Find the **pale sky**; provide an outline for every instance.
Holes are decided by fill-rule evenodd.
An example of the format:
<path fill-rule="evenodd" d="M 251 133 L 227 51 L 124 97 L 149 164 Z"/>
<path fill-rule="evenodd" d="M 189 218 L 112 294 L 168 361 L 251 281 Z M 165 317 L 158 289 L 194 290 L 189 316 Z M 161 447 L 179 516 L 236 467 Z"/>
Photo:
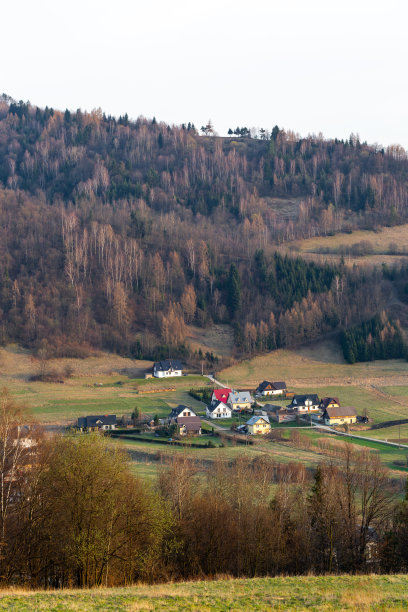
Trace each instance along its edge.
<path fill-rule="evenodd" d="M 272 128 L 276 124 L 304 135 L 321 132 L 327 137 L 347 138 L 352 132 L 371 143 L 399 143 L 408 149 L 408 83 L 406 31 L 408 27 L 408 3 L 404 0 L 238 0 L 72 0 L 66 3 L 55 0 L 20 0 L 1 3 L 0 70 L 0 91 L 40 106 L 89 110 L 100 106 L 107 114 L 154 117 L 168 123 L 194 122 L 199 129 L 210 118 L 220 136 L 236 126 Z"/>

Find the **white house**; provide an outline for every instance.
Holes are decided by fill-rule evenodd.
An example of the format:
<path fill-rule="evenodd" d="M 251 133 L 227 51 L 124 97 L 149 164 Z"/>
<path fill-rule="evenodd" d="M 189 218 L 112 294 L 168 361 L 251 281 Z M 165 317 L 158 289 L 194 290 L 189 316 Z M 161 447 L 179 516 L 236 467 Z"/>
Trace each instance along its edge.
<path fill-rule="evenodd" d="M 196 413 L 193 411 L 191 407 L 184 405 L 180 405 L 175 408 L 174 407 L 168 416 L 168 421 L 171 422 L 175 421 L 179 418 L 193 417 L 197 417 Z"/>
<path fill-rule="evenodd" d="M 256 393 L 260 395 L 265 396 L 281 395 L 285 393 L 287 388 L 285 381 L 277 381 L 273 382 L 267 381 L 263 381 L 256 390 Z"/>
<path fill-rule="evenodd" d="M 182 364 L 180 360 L 172 359 L 168 359 L 155 363 L 153 369 L 153 375 L 156 377 L 167 377 L 182 376 L 183 372 Z"/>
<path fill-rule="evenodd" d="M 299 414 L 309 413 L 312 412 L 316 412 L 320 410 L 320 403 L 317 394 L 308 394 L 304 395 L 295 395 L 291 403 L 286 407 L 294 410 Z"/>
<path fill-rule="evenodd" d="M 215 401 L 210 404 L 206 409 L 206 416 L 211 419 L 222 418 L 231 418 L 232 414 L 231 408 L 223 402 L 219 401 Z"/>

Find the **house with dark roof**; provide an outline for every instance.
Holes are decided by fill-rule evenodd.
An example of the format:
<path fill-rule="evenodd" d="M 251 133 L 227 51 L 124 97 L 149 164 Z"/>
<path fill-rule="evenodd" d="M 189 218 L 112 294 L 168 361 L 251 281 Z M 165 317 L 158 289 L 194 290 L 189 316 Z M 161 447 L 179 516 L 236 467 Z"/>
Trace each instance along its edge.
<path fill-rule="evenodd" d="M 177 407 L 172 409 L 168 416 L 168 420 L 171 424 L 171 422 L 176 422 L 178 418 L 183 417 L 197 417 L 196 413 L 193 411 L 191 407 L 184 405 L 178 405 Z"/>
<path fill-rule="evenodd" d="M 232 410 L 228 405 L 223 402 L 219 401 L 213 401 L 206 409 L 206 416 L 211 419 L 224 418 L 231 418 L 232 414 Z"/>
<path fill-rule="evenodd" d="M 183 369 L 181 361 L 176 359 L 170 359 L 161 361 L 155 363 L 153 367 L 153 376 L 161 378 L 167 377 L 182 376 L 183 372 Z"/>
<path fill-rule="evenodd" d="M 345 424 L 351 424 L 357 422 L 357 410 L 353 407 L 348 407 L 336 406 L 334 407 L 327 407 L 324 411 L 322 417 L 325 424 L 329 426 L 334 425 Z"/>
<path fill-rule="evenodd" d="M 189 406 L 184 405 L 180 405 L 176 408 L 173 408 L 168 417 L 168 424 L 176 424 L 179 435 L 183 436 L 190 435 L 201 435 L 201 420 Z"/>
<path fill-rule="evenodd" d="M 340 405 L 339 399 L 335 397 L 326 397 L 321 399 L 320 404 L 320 410 L 324 411 L 326 408 L 331 407 L 339 407 Z"/>
<path fill-rule="evenodd" d="M 110 430 L 115 429 L 117 424 L 117 420 L 116 415 L 89 415 L 91 416 L 82 417 L 78 418 L 77 423 L 77 428 L 81 430 L 95 431 L 102 430 Z"/>
<path fill-rule="evenodd" d="M 287 389 L 285 381 L 277 381 L 273 382 L 267 381 L 263 381 L 256 390 L 256 393 L 263 396 L 277 395 L 281 395 L 285 393 Z"/>
<path fill-rule="evenodd" d="M 295 394 L 291 403 L 286 407 L 294 410 L 299 414 L 306 414 L 311 412 L 315 412 L 319 411 L 319 399 L 317 394 L 309 394 L 299 395 Z"/>

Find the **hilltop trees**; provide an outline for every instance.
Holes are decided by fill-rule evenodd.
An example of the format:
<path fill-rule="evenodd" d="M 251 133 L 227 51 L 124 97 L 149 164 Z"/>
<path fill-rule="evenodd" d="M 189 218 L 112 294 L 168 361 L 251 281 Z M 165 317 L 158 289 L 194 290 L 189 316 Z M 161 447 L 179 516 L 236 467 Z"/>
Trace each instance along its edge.
<path fill-rule="evenodd" d="M 242 140 L 200 136 L 192 124 L 176 127 L 141 117 L 131 122 L 126 115 L 117 119 L 98 110 L 88 113 L 42 109 L 3 96 L 0 101 L 0 241 L 3 249 L 0 267 L 0 341 L 17 341 L 38 350 L 44 337 L 58 354 L 83 355 L 90 346 L 155 358 L 160 352 L 178 352 L 186 334 L 186 324 L 232 323 L 236 331 L 236 351 L 259 350 L 292 345 L 375 315 L 384 304 L 378 273 L 351 271 L 341 265 L 317 264 L 277 252 L 286 240 L 403 220 L 406 216 L 408 161 L 401 149 L 378 150 L 353 138 L 349 141 L 326 141 L 319 137 L 301 138 L 276 126 L 255 140 L 246 128 L 237 128 Z M 290 216 L 273 203 L 276 197 L 291 198 Z M 207 123 L 203 133 L 211 135 L 212 123 Z M 370 301 L 362 299 L 369 290 Z"/>

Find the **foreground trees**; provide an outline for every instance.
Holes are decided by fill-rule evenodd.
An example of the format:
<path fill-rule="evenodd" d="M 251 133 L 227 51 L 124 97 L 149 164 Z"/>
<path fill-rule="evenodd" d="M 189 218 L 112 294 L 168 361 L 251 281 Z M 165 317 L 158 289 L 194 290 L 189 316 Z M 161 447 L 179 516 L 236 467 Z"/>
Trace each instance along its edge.
<path fill-rule="evenodd" d="M 278 464 L 267 455 L 251 459 L 241 456 L 232 462 L 216 461 L 204 467 L 186 455 L 178 455 L 169 466 L 163 467 L 156 487 L 150 487 L 130 473 L 125 454 L 102 435 L 85 435 L 44 438 L 35 426 L 26 427 L 27 416 L 4 391 L 1 398 L 0 427 L 0 475 L 1 524 L 0 579 L 3 584 L 25 584 L 34 587 L 50 587 L 130 584 L 139 580 L 152 582 L 169 579 L 212 576 L 222 573 L 237 576 L 346 572 L 407 571 L 408 514 L 406 501 L 394 502 L 394 486 L 376 455 L 365 450 L 357 451 L 347 444 L 339 448 L 329 461 L 323 462 L 313 474 L 300 464 Z"/>

